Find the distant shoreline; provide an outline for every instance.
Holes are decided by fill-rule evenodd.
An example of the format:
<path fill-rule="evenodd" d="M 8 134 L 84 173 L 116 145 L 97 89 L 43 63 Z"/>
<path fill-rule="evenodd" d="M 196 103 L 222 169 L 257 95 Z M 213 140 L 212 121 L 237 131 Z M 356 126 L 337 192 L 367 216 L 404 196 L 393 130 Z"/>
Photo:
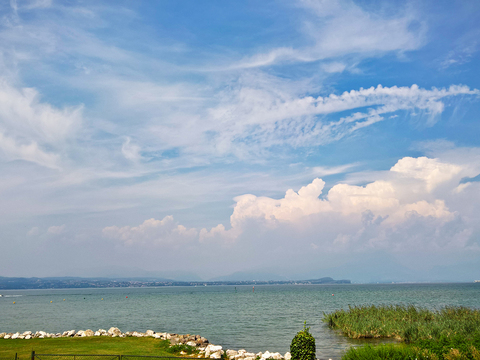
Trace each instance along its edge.
<path fill-rule="evenodd" d="M 205 286 L 220 286 L 224 285 L 239 286 L 246 285 L 250 286 L 263 285 L 323 285 L 346 284 L 351 284 L 351 280 L 335 280 L 329 277 L 307 280 L 257 281 L 253 280 L 249 281 L 177 281 L 165 279 L 151 279 L 147 278 L 143 279 L 114 278 L 110 279 L 104 278 L 72 278 L 68 277 L 62 278 L 18 278 L 0 277 L 0 290 L 26 290 L 49 289 L 69 289 L 92 288 L 121 288 L 144 287 L 188 286 L 192 287 Z"/>

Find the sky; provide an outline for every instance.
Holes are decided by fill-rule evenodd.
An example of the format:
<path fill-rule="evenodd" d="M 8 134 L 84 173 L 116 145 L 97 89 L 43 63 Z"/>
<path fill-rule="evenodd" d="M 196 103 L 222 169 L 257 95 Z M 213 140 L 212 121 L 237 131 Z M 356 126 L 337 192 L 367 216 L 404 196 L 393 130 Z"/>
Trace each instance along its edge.
<path fill-rule="evenodd" d="M 0 276 L 44 277 L 51 276 L 153 276 L 184 280 L 205 280 L 223 278 L 274 279 L 345 278 L 357 282 L 392 281 L 472 281 L 480 277 L 480 3 L 476 1 L 322 1 L 310 0 L 220 1 L 172 0 L 157 1 L 7 0 L 0 2 Z"/>

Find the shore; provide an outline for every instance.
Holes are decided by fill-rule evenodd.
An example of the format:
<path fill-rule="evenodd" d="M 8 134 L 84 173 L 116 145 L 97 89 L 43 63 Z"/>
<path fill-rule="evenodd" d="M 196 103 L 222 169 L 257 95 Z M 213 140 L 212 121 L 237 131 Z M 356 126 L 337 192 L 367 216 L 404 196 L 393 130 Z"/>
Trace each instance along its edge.
<path fill-rule="evenodd" d="M 265 360 L 269 359 L 278 360 L 290 360 L 292 355 L 288 352 L 283 355 L 277 352 L 273 353 L 268 351 L 255 353 L 243 349 L 235 350 L 231 349 L 223 350 L 223 346 L 211 344 L 207 339 L 199 335 L 192 335 L 188 334 L 184 335 L 164 332 L 158 333 L 152 330 L 148 330 L 145 332 L 138 332 L 136 331 L 123 333 L 121 330 L 112 326 L 109 330 L 101 329 L 94 331 L 89 329 L 85 330 L 71 330 L 60 333 L 49 333 L 42 331 L 26 331 L 22 333 L 0 333 L 0 339 L 22 339 L 24 340 L 50 338 L 87 337 L 99 337 L 103 336 L 115 338 L 116 337 L 122 338 L 129 337 L 149 337 L 161 340 L 169 340 L 170 346 L 185 345 L 189 346 L 195 349 L 198 358 L 221 359 L 224 354 L 231 360 L 251 360 L 260 359 Z M 184 356 L 186 353 L 179 352 Z"/>

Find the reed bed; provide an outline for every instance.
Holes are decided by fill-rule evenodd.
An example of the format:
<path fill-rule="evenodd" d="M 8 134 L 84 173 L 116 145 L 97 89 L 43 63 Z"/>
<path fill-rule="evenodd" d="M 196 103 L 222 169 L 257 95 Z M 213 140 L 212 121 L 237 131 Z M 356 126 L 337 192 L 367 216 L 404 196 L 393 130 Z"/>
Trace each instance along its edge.
<path fill-rule="evenodd" d="M 347 310 L 340 310 L 324 315 L 323 321 L 327 323 L 332 329 L 338 329 L 346 336 L 357 339 L 364 338 L 393 338 L 407 343 L 421 339 L 438 339 L 444 336 L 449 337 L 456 335 L 467 336 L 475 335 L 480 336 L 480 310 L 463 307 L 447 307 L 434 311 L 409 305 L 390 305 L 378 306 L 373 305 L 369 306 L 359 306 L 351 307 Z"/>
<path fill-rule="evenodd" d="M 480 360 L 480 310 L 463 307 L 447 307 L 437 310 L 430 310 L 409 305 L 378 305 L 350 307 L 346 310 L 339 310 L 328 314 L 324 313 L 323 321 L 327 323 L 332 329 L 340 330 L 345 336 L 356 339 L 367 338 L 393 338 L 403 343 L 375 346 L 369 346 L 348 349 L 343 360 L 364 359 L 415 359 L 452 360 L 456 359 L 467 360 Z"/>

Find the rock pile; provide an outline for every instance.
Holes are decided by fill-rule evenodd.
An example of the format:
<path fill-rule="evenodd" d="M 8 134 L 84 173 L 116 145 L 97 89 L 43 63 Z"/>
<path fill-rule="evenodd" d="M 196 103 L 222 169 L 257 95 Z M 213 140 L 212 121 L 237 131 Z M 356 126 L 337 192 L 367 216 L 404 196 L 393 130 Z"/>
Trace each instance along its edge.
<path fill-rule="evenodd" d="M 102 329 L 95 331 L 89 329 L 76 331 L 72 330 L 61 333 L 49 333 L 42 331 L 33 332 L 29 331 L 22 333 L 0 333 L 0 339 L 19 339 L 48 338 L 71 337 L 88 337 L 97 336 L 122 337 L 152 337 L 158 339 L 170 341 L 170 346 L 179 345 L 187 345 L 197 348 L 200 357 L 215 359 L 221 359 L 223 355 L 230 360 L 291 360 L 291 355 L 287 352 L 283 357 L 279 352 L 273 353 L 267 352 L 252 353 L 242 349 L 237 351 L 228 349 L 224 352 L 222 346 L 210 344 L 207 339 L 199 335 L 191 335 L 189 334 L 183 335 L 167 333 L 157 333 L 148 329 L 145 333 L 135 331 L 122 333 L 117 327 L 112 327 L 108 330 Z"/>

